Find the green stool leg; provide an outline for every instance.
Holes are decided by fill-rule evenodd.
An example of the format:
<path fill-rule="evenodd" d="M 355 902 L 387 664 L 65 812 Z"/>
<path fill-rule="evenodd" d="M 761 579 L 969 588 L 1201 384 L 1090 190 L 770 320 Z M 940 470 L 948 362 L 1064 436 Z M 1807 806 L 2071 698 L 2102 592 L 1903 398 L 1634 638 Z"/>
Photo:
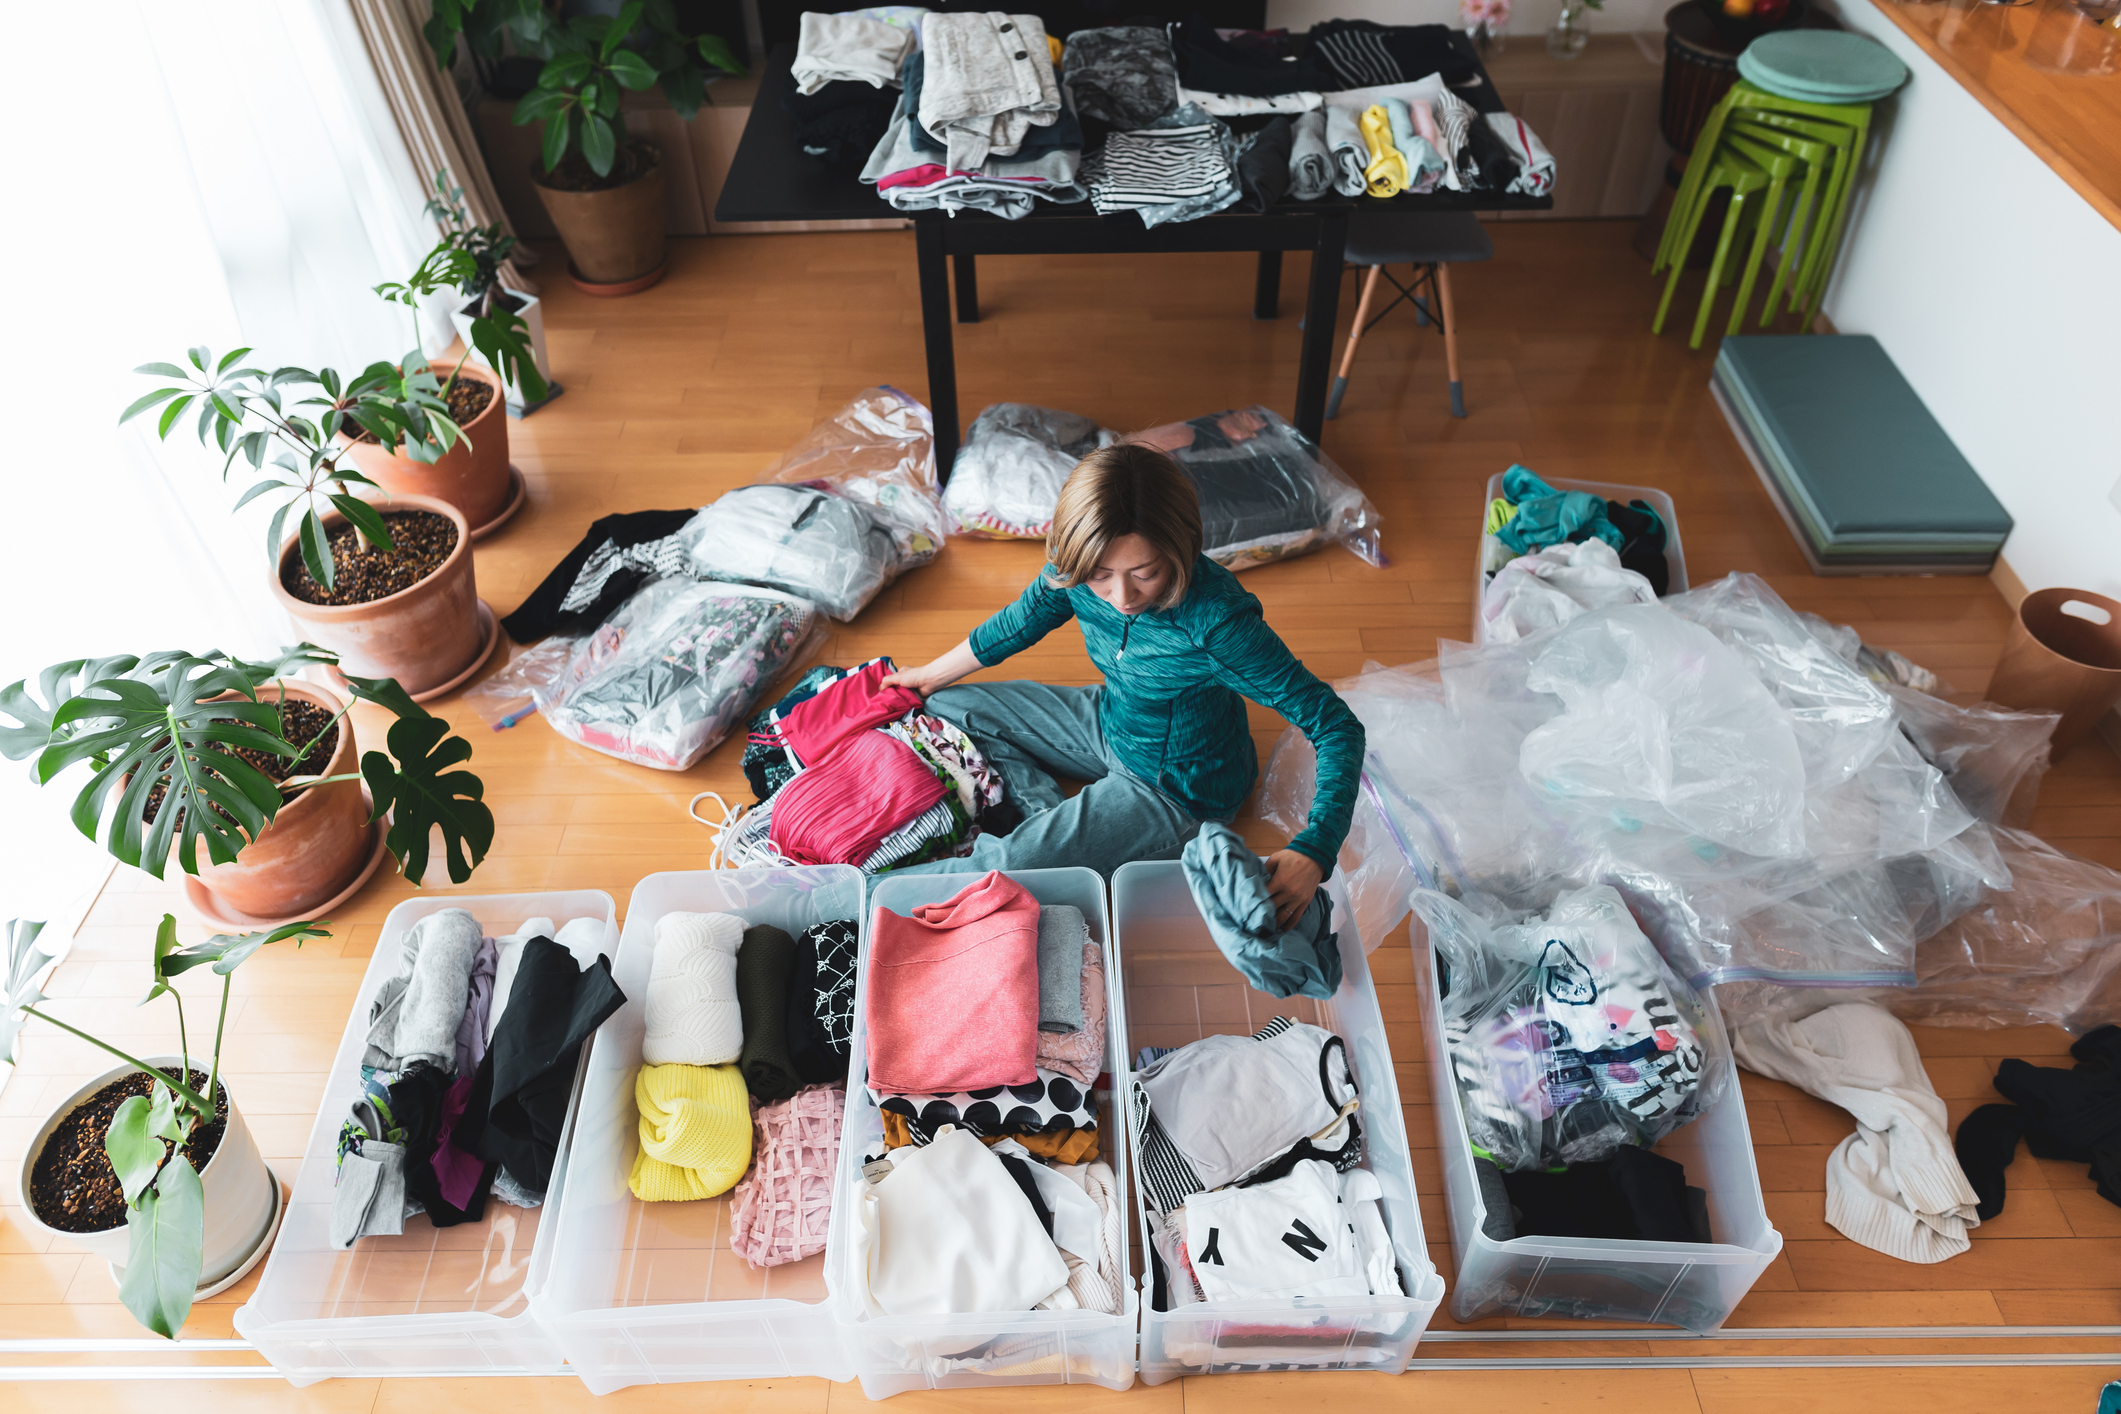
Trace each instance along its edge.
<path fill-rule="evenodd" d="M 1679 232 L 1681 252 L 1690 250 L 1717 183 L 1705 177 L 1697 192 L 1697 198 L 1688 207 Z M 1661 335 L 1679 281 L 1684 271 L 1685 260 L 1683 255 L 1670 263 L 1670 272 L 1652 324 L 1653 335 Z M 1717 165 L 1707 162 L 1708 155 L 1698 144 L 1696 150 L 1706 166 Z M 1680 209 L 1675 204 L 1674 215 L 1680 215 Z"/>
<path fill-rule="evenodd" d="M 1699 350 L 1702 345 L 1721 278 L 1737 229 L 1744 219 L 1747 198 L 1743 190 L 1734 188 L 1729 207 L 1689 341 L 1690 349 Z"/>

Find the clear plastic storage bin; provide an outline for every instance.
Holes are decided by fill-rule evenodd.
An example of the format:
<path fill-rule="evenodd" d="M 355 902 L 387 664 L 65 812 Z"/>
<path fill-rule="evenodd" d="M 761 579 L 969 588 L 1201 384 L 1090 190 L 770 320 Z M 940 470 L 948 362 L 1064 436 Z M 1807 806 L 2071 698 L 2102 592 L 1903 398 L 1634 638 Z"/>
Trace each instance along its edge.
<path fill-rule="evenodd" d="M 1120 1274 L 1123 1310 L 1115 1316 L 1081 1310 L 870 1318 L 860 1313 L 856 1248 L 846 1219 L 865 1152 L 883 1145 L 881 1113 L 867 1097 L 865 1008 L 869 958 L 866 945 L 859 969 L 846 1122 L 827 1258 L 849 1343 L 865 1393 L 875 1400 L 918 1389 L 1091 1382 L 1118 1391 L 1134 1383 L 1138 1296 L 1130 1276 Z M 1008 872 L 1044 905 L 1072 905 L 1080 910 L 1105 956 L 1108 1005 L 1106 1074 L 1118 1074 L 1115 1047 L 1125 1040 L 1125 1020 L 1103 878 L 1085 867 Z M 869 907 L 906 916 L 918 905 L 948 900 L 981 876 L 972 873 L 886 876 L 872 883 Z M 1100 1116 L 1100 1157 L 1115 1173 L 1117 1202 L 1129 1201 L 1129 1156 L 1117 1107 L 1109 1105 Z"/>
<path fill-rule="evenodd" d="M 729 1248 L 730 1195 L 694 1202 L 641 1202 L 627 1184 L 639 1146 L 636 1098 L 656 922 L 668 912 L 729 912 L 797 934 L 821 922 L 862 918 L 863 876 L 855 868 L 839 865 L 651 874 L 633 889 L 613 969 L 628 1002 L 599 1031 L 588 1060 L 549 1280 L 542 1288 L 536 1311 L 576 1373 L 598 1395 L 639 1383 L 821 1376 L 845 1382 L 854 1374 L 829 1302 L 824 1255 L 771 1268 L 753 1268 Z"/>
<path fill-rule="evenodd" d="M 401 1236 L 363 1238 L 350 1249 L 338 1249 L 328 1237 L 336 1183 L 336 1136 L 360 1092 L 359 1071 L 373 998 L 401 964 L 401 937 L 418 920 L 446 908 L 468 909 L 492 937 L 511 933 L 530 917 L 550 917 L 556 926 L 581 916 L 605 920 L 608 956 L 617 946 L 614 900 L 605 892 L 587 890 L 466 897 L 437 894 L 401 902 L 387 916 L 338 1049 L 282 1226 L 251 1299 L 233 1315 L 235 1328 L 296 1386 L 335 1376 L 562 1373 L 563 1355 L 531 1309 L 551 1267 L 553 1242 L 544 1230 L 563 1192 L 568 1150 L 579 1105 L 579 1082 L 544 1207 L 525 1210 L 489 1198 L 482 1221 L 438 1230 L 423 1216 L 409 1219 Z"/>
<path fill-rule="evenodd" d="M 1143 1304 L 1140 1373 L 1152 1386 L 1182 1375 L 1268 1368 L 1402 1372 L 1442 1298 L 1445 1285 L 1427 1256 L 1401 1103 L 1383 1022 L 1354 915 L 1337 878 L 1328 883 L 1343 961 L 1342 984 L 1333 999 L 1277 998 L 1253 989 L 1216 947 L 1176 861 L 1126 863 L 1113 880 L 1116 948 L 1122 959 L 1128 1028 L 1122 1055 L 1127 1074 L 1117 1087 L 1122 1097 L 1131 1091 L 1134 1055 L 1144 1045 L 1178 1047 L 1214 1034 L 1249 1035 L 1276 1016 L 1287 1016 L 1340 1034 L 1362 1098 L 1363 1164 L 1381 1181 L 1383 1218 L 1394 1244 L 1404 1294 L 1361 1298 L 1193 1303 L 1167 1313 Z M 1151 1249 L 1144 1209 L 1137 1234 L 1144 1264 Z"/>
<path fill-rule="evenodd" d="M 1766 1213 L 1741 1090 L 1734 1075 L 1721 1101 L 1656 1145 L 1655 1151 L 1684 1165 L 1689 1184 L 1705 1189 L 1713 1244 L 1529 1236 L 1498 1243 L 1483 1232 L 1485 1212 L 1459 1095 L 1443 1039 L 1443 1019 L 1428 931 L 1417 914 L 1411 929 L 1455 1262 L 1451 1312 L 1461 1322 L 1495 1314 L 1661 1324 L 1707 1333 L 1720 1327 L 1781 1250 L 1782 1240 Z M 1700 998 L 1722 1024 L 1713 996 L 1704 989 Z"/>
<path fill-rule="evenodd" d="M 1677 594 L 1689 588 L 1680 535 L 1673 501 L 1667 493 L 1654 488 L 1541 477 L 1557 491 L 1582 491 L 1625 504 L 1638 498 L 1647 502 L 1661 516 L 1667 531 L 1666 558 L 1668 569 L 1667 594 Z M 1502 496 L 1503 473 L 1498 473 L 1489 478 L 1477 523 L 1482 527 L 1476 555 L 1473 606 L 1472 641 L 1477 645 L 1485 641 L 1481 609 L 1488 578 L 1486 568 L 1496 538 L 1485 530 L 1487 507 Z"/>

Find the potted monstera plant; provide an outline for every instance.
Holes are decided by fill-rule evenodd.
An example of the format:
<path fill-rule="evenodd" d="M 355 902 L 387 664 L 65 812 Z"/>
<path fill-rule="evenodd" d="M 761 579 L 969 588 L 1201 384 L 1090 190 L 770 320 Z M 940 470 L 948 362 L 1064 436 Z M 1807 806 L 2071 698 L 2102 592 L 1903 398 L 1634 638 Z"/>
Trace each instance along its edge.
<path fill-rule="evenodd" d="M 279 1183 L 260 1155 L 220 1071 L 232 974 L 265 945 L 330 936 L 319 923 L 305 921 L 240 935 L 218 935 L 187 947 L 177 942 L 175 917 L 165 914 L 154 938 L 150 987 L 141 1004 L 167 996 L 176 1007 L 178 1051 L 139 1058 L 52 1015 L 37 981 L 52 958 L 36 946 L 42 923 L 15 921 L 6 926 L 6 995 L 0 998 L 0 1059 L 15 1062 L 23 1023 L 34 1017 L 97 1047 L 121 1063 L 88 1081 L 50 1110 L 23 1154 L 17 1197 L 29 1223 L 49 1236 L 107 1259 L 118 1278 L 121 1299 L 143 1326 L 167 1338 L 177 1337 L 195 1300 L 231 1285 L 256 1265 L 277 1229 L 282 1201 Z M 211 1052 L 197 1057 L 190 1051 L 179 976 L 203 965 L 222 978 Z"/>
<path fill-rule="evenodd" d="M 357 487 L 383 489 L 354 461 L 354 440 L 366 432 L 386 452 L 403 447 L 447 451 L 464 438 L 443 395 L 444 383 L 415 348 L 398 363 L 378 362 L 350 380 L 331 368 L 266 370 L 242 364 L 252 350 L 237 349 L 217 359 L 203 345 L 187 351 L 187 365 L 152 362 L 137 371 L 167 381 L 133 402 L 121 422 L 158 409 L 157 433 L 164 438 L 187 416 L 198 439 L 224 453 L 223 478 L 244 461 L 256 478 L 235 504 L 238 509 L 259 497 L 279 500 L 266 531 L 271 593 L 311 639 L 334 655 L 341 675 L 396 679 L 417 703 L 446 693 L 470 678 L 498 640 L 498 622 L 477 596 L 468 517 L 445 499 L 403 492 L 376 503 L 355 494 Z"/>
<path fill-rule="evenodd" d="M 542 172 L 532 171 L 538 194 L 569 252 L 571 279 L 587 293 L 612 297 L 652 287 L 664 273 L 664 177 L 659 150 L 627 133 L 621 93 L 658 87 L 674 111 L 686 122 L 699 110 L 710 73 L 744 74 L 745 68 L 722 38 L 685 29 L 671 0 L 627 0 L 614 15 L 579 14 L 563 19 L 563 0 L 437 0 L 424 32 L 444 70 L 451 66 L 460 37 L 482 58 L 498 59 L 506 45 L 544 62 L 534 86 L 516 105 L 515 124 L 543 123 Z"/>
<path fill-rule="evenodd" d="M 222 653 L 170 652 L 58 663 L 41 674 L 34 694 L 25 680 L 0 689 L 0 711 L 17 725 L 0 724 L 0 756 L 34 760 L 34 776 L 46 783 L 78 763 L 91 767 L 70 812 L 75 825 L 120 860 L 161 879 L 172 856 L 188 877 L 201 914 L 230 922 L 282 922 L 334 907 L 362 884 L 387 850 L 415 885 L 423 881 L 435 832 L 443 838 L 451 881 L 464 883 L 491 845 L 495 825 L 478 776 L 454 768 L 471 758 L 471 746 L 389 680 L 348 676 L 352 698 L 378 704 L 394 714 L 384 750 L 357 751 L 347 701 L 291 675 L 303 666 L 332 664 L 332 655 L 303 643 L 268 662 L 250 663 Z M 376 837 L 386 811 L 391 825 Z"/>
<path fill-rule="evenodd" d="M 443 236 L 407 280 L 376 285 L 376 294 L 409 308 L 418 347 L 420 301 L 442 292 L 480 290 L 463 321 L 464 351 L 445 375 L 413 357 L 394 369 L 378 365 L 364 372 L 360 383 L 383 388 L 405 403 L 432 396 L 444 412 L 420 436 L 410 425 L 400 429 L 389 414 L 363 419 L 359 393 L 352 405 L 354 425 L 339 428 L 348 455 L 366 479 L 394 497 L 421 496 L 447 501 L 466 516 L 473 541 L 484 537 L 505 522 L 525 501 L 525 483 L 511 465 L 505 404 L 509 396 L 542 403 L 548 391 L 533 351 L 527 319 L 497 296 L 498 266 L 514 243 L 497 228 L 468 228 L 460 203 L 461 193 L 448 185 L 446 173 L 437 175 L 437 186 L 451 205 L 430 201 L 427 210 L 442 224 Z M 475 354 L 486 362 L 484 368 L 471 362 Z M 423 413 L 433 404 L 417 401 Z"/>

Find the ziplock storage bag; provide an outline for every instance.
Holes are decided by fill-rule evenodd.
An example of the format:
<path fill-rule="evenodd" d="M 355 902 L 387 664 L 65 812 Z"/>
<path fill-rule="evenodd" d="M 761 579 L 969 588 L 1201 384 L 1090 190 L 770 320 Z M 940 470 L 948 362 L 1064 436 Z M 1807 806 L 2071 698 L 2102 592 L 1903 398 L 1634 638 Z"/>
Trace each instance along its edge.
<path fill-rule="evenodd" d="M 996 539 L 1042 539 L 1049 533 L 1060 488 L 1081 458 L 1120 439 L 1117 434 L 1080 415 L 1022 403 L 996 403 L 982 410 L 972 423 L 957 454 L 942 499 L 956 533 Z"/>
<path fill-rule="evenodd" d="M 1185 426 L 1191 434 L 1189 443 L 1169 452 L 1195 483 L 1200 499 L 1206 555 L 1233 572 L 1303 554 L 1336 540 L 1370 565 L 1383 565 L 1379 512 L 1357 485 L 1312 442 L 1268 408 L 1255 406 L 1197 419 Z M 1162 446 L 1160 428 L 1131 438 Z"/>
<path fill-rule="evenodd" d="M 690 572 L 702 578 L 767 586 L 811 600 L 830 616 L 846 621 L 856 616 L 901 569 L 901 554 L 893 527 L 869 507 L 827 489 L 810 486 L 758 485 L 734 489 L 703 508 L 681 534 L 688 547 Z"/>
<path fill-rule="evenodd" d="M 557 678 L 529 684 L 534 702 L 554 729 L 570 740 L 634 763 L 669 770 L 688 769 L 749 713 L 765 689 L 809 648 L 819 621 L 816 605 L 772 589 L 671 578 L 652 581 L 578 644 Z"/>
<path fill-rule="evenodd" d="M 1546 910 L 1519 919 L 1497 899 L 1477 899 L 1481 912 L 1435 891 L 1417 891 L 1411 900 L 1434 944 L 1453 1082 L 1459 1089 L 1469 1141 L 1506 1172 L 1601 1161 L 1625 1145 L 1651 1146 L 1716 1103 L 1732 1072 L 1728 1040 L 1698 996 L 1674 975 L 1612 888 L 1594 887 L 1564 893 Z"/>

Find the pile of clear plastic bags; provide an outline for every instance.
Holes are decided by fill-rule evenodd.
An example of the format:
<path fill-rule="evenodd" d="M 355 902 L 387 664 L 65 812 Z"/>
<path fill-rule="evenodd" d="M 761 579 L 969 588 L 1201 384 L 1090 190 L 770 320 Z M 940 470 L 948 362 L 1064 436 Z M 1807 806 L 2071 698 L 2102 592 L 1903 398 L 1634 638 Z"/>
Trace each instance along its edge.
<path fill-rule="evenodd" d="M 996 539 L 1044 539 L 1050 529 L 1060 489 L 1079 461 L 1091 452 L 1119 441 L 1118 434 L 1081 415 L 1022 403 L 996 403 L 982 410 L 972 423 L 958 452 L 942 500 L 957 533 Z"/>
<path fill-rule="evenodd" d="M 1763 980 L 1789 987 L 1908 987 L 1917 981 L 1917 945 L 2012 889 L 2011 857 L 1992 825 L 2027 808 L 2054 718 L 1987 707 L 1965 710 L 1874 678 L 1852 633 L 1820 632 L 1754 576 L 1737 575 L 1657 603 L 1596 610 L 1519 642 L 1473 649 L 1449 644 L 1435 663 L 1364 673 L 1341 690 L 1369 732 L 1363 791 L 1344 856 L 1349 891 L 1364 937 L 1381 937 L 1400 923 L 1412 888 L 1493 895 L 1520 912 L 1547 908 L 1563 890 L 1598 883 L 1615 888 L 1692 986 Z M 1308 810 L 1314 770 L 1307 743 L 1291 734 L 1277 751 L 1262 792 L 1261 815 L 1293 832 Z"/>
<path fill-rule="evenodd" d="M 1714 1105 L 1731 1081 L 1731 1047 L 1714 1012 L 1671 971 L 1612 888 L 1594 887 L 1567 891 L 1549 909 L 1520 919 L 1499 900 L 1477 895 L 1460 900 L 1422 889 L 1412 899 L 1435 947 L 1447 1050 L 1474 1147 L 1507 1172 L 1605 1160 L 1624 1145 L 1649 1146 Z"/>
<path fill-rule="evenodd" d="M 898 575 L 931 561 L 942 546 L 948 522 L 936 489 L 932 420 L 924 405 L 891 387 L 868 388 L 809 434 L 756 480 L 706 505 L 682 533 L 689 546 L 690 572 L 700 578 L 769 586 L 811 601 L 834 619 L 850 620 Z"/>
<path fill-rule="evenodd" d="M 751 712 L 769 685 L 821 637 L 818 606 L 774 589 L 668 577 L 652 580 L 584 638 L 554 637 L 522 654 L 472 692 L 473 704 L 498 730 L 533 706 L 564 738 L 630 762 L 666 770 L 687 770 Z"/>

